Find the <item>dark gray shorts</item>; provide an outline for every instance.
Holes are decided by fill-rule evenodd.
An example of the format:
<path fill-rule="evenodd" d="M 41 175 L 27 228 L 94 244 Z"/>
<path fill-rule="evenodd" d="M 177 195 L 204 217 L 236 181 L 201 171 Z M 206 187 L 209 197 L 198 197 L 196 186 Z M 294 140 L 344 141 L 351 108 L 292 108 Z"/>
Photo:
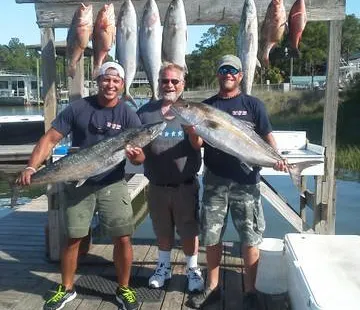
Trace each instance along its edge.
<path fill-rule="evenodd" d="M 265 222 L 261 203 L 260 184 L 252 185 L 241 185 L 231 180 L 216 176 L 207 169 L 203 177 L 204 191 L 202 200 L 201 219 L 201 230 L 203 245 L 208 246 L 215 245 L 221 242 L 227 223 L 228 212 L 230 210 L 234 225 L 239 235 L 241 242 L 250 246 L 256 246 L 262 242 L 262 235 L 265 229 Z"/>
<path fill-rule="evenodd" d="M 126 181 L 123 180 L 106 186 L 94 185 L 84 185 L 76 188 L 74 184 L 66 184 L 64 190 L 67 203 L 65 214 L 66 225 L 69 238 L 80 238 L 86 236 L 88 232 L 94 212 L 98 211 L 101 228 L 111 237 L 131 235 L 134 231 L 133 218 L 133 211 Z"/>
<path fill-rule="evenodd" d="M 174 229 L 176 226 L 177 232 L 182 239 L 192 238 L 199 234 L 198 211 L 199 213 L 199 200 L 198 198 L 199 186 L 197 179 L 191 184 L 184 184 L 174 188 L 174 187 L 159 186 L 150 184 L 148 194 L 148 204 L 150 216 L 151 217 L 154 231 L 157 237 L 174 237 Z"/>

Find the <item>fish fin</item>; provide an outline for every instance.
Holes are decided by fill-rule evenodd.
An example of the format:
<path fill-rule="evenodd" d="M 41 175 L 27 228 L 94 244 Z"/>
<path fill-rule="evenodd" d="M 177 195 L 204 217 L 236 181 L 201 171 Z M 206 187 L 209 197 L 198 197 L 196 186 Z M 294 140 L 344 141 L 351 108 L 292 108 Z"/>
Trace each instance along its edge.
<path fill-rule="evenodd" d="M 219 127 L 219 123 L 218 123 L 214 121 L 208 120 L 206 120 L 203 122 L 204 126 L 214 129 L 217 129 Z"/>
<path fill-rule="evenodd" d="M 94 67 L 93 73 L 92 74 L 93 80 L 95 80 L 99 72 L 100 68 L 100 66 L 98 67 Z"/>
<path fill-rule="evenodd" d="M 262 67 L 260 62 L 258 58 L 256 60 L 256 66 L 260 68 Z"/>
<path fill-rule="evenodd" d="M 81 186 L 85 183 L 87 179 L 81 179 L 81 181 L 80 179 L 76 185 L 76 187 L 80 187 Z"/>
<path fill-rule="evenodd" d="M 138 108 L 137 104 L 135 100 L 129 92 L 128 94 L 126 94 L 124 99 L 127 101 L 129 101 L 136 109 Z"/>
<path fill-rule="evenodd" d="M 68 76 L 71 76 L 69 77 L 74 78 L 75 76 L 76 71 L 76 67 L 72 65 L 69 65 L 68 68 Z"/>
<path fill-rule="evenodd" d="M 241 162 L 240 165 L 240 166 L 242 169 L 247 175 L 253 171 L 253 168 L 246 163 L 245 162 Z"/>
<path fill-rule="evenodd" d="M 254 130 L 255 126 L 255 124 L 249 121 L 241 120 L 239 121 L 246 126 L 248 128 L 252 130 Z"/>
<path fill-rule="evenodd" d="M 322 161 L 318 161 L 314 160 L 315 161 L 308 161 L 300 162 L 292 164 L 288 164 L 287 166 L 289 171 L 290 176 L 293 182 L 300 191 L 301 191 L 300 181 L 301 179 L 301 172 L 305 169 L 314 165 L 318 164 L 323 163 Z"/>

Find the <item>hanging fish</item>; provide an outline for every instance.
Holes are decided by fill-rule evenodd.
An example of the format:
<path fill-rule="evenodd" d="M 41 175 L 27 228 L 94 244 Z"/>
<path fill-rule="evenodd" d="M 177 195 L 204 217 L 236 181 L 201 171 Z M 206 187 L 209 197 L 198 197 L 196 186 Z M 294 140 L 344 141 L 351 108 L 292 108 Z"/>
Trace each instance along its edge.
<path fill-rule="evenodd" d="M 93 8 L 91 4 L 87 6 L 82 3 L 81 4 L 74 14 L 70 27 L 68 31 L 67 36 L 66 54 L 68 65 L 67 75 L 74 78 L 77 64 L 81 58 L 84 51 L 87 47 L 91 37 L 93 28 Z"/>
<path fill-rule="evenodd" d="M 240 59 L 242 63 L 243 78 L 241 84 L 242 92 L 250 95 L 254 78 L 255 73 L 256 65 L 261 66 L 257 59 L 258 47 L 258 25 L 257 12 L 254 0 L 245 0 L 240 21 L 240 25 L 238 34 L 237 39 L 237 54 Z"/>
<path fill-rule="evenodd" d="M 187 73 L 187 67 L 185 62 L 185 58 L 187 45 L 187 24 L 185 11 L 184 4 L 182 0 L 172 0 L 167 10 L 164 22 L 163 32 L 162 51 L 162 60 L 169 62 L 174 63 L 184 68 Z"/>
<path fill-rule="evenodd" d="M 269 67 L 269 54 L 271 50 L 283 37 L 286 25 L 286 13 L 284 5 L 283 0 L 272 0 L 268 6 L 265 18 L 262 24 L 260 36 L 260 58 L 264 66 Z"/>
<path fill-rule="evenodd" d="M 139 34 L 139 41 L 140 55 L 142 60 L 143 66 L 150 84 L 152 91 L 152 100 L 158 100 L 158 85 L 159 73 L 161 66 L 161 51 L 162 33 L 160 17 L 158 6 L 154 0 L 148 0 L 145 5 L 140 27 Z"/>
<path fill-rule="evenodd" d="M 137 23 L 137 17 L 135 9 L 131 0 L 126 0 L 121 7 L 120 10 L 117 22 L 116 31 L 116 57 L 118 61 L 124 69 L 125 73 L 125 90 L 124 95 L 125 99 L 130 101 L 135 107 L 137 106 L 135 101 L 131 95 L 129 90 L 135 76 L 137 68 L 138 56 L 138 46 Z"/>
<path fill-rule="evenodd" d="M 299 44 L 300 41 L 307 22 L 307 16 L 305 4 L 305 0 L 296 0 L 291 9 L 288 17 L 288 21 L 289 33 L 288 37 L 290 44 L 291 49 L 290 51 L 290 55 L 297 58 L 300 57 Z"/>
<path fill-rule="evenodd" d="M 107 57 L 109 52 L 113 45 L 115 41 L 115 18 L 114 7 L 112 3 L 108 4 L 105 4 L 102 8 L 98 13 L 95 23 L 93 33 L 93 41 L 94 61 L 94 65 L 93 76 L 96 77 L 98 71 L 104 61 Z"/>

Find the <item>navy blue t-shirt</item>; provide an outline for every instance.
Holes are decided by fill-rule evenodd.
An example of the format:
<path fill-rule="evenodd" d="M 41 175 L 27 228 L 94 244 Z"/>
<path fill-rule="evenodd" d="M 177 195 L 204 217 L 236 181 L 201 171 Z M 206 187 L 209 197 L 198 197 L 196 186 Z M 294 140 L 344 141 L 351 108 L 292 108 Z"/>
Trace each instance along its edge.
<path fill-rule="evenodd" d="M 182 126 L 176 118 L 171 120 L 166 120 L 167 125 L 164 131 L 153 141 L 143 149 L 146 157 L 144 164 L 144 174 L 152 184 L 179 184 L 196 176 L 201 164 L 201 155 L 200 150 L 195 150 L 189 141 L 188 136 L 184 131 Z M 145 124 L 153 123 L 165 120 L 161 112 L 162 100 L 154 102 L 150 102 L 140 108 L 137 112 L 142 123 Z"/>
<path fill-rule="evenodd" d="M 65 136 L 72 133 L 72 147 L 86 148 L 108 137 L 114 136 L 118 134 L 122 131 L 128 128 L 135 128 L 142 125 L 136 113 L 127 105 L 121 101 L 113 108 L 105 107 L 100 106 L 97 102 L 97 95 L 86 97 L 72 102 L 60 113 L 52 123 L 53 128 Z M 125 161 L 122 161 L 119 165 L 103 173 L 88 179 L 87 183 L 106 184 L 110 184 L 121 180 L 124 176 Z"/>
<path fill-rule="evenodd" d="M 272 128 L 267 114 L 265 106 L 262 101 L 254 97 L 240 93 L 242 94 L 229 99 L 224 99 L 220 98 L 216 95 L 203 102 L 228 113 L 238 119 L 250 122 L 255 125 L 254 129 L 259 135 L 263 137 L 271 132 Z M 259 182 L 260 178 L 259 172 L 261 167 L 253 167 L 253 171 L 249 173 L 245 172 L 241 165 L 241 161 L 237 158 L 205 143 L 204 148 L 204 164 L 213 174 L 230 179 L 240 184 L 255 184 Z"/>

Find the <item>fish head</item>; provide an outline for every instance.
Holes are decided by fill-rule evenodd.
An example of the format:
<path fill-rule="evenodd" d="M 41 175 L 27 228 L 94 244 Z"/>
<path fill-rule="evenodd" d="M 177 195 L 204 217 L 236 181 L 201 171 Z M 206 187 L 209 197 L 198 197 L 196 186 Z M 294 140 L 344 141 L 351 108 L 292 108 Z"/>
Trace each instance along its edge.
<path fill-rule="evenodd" d="M 99 12 L 97 16 L 97 20 L 96 22 L 100 27 L 104 29 L 110 26 L 114 26 L 115 24 L 115 16 L 114 7 L 112 3 L 108 4 L 105 4 Z"/>
<path fill-rule="evenodd" d="M 202 104 L 193 102 L 190 102 L 182 99 L 178 99 L 175 103 L 171 104 L 170 109 L 171 113 L 184 125 L 194 126 L 201 123 L 205 118 L 205 112 L 202 108 Z"/>
<path fill-rule="evenodd" d="M 127 145 L 131 146 L 132 147 L 139 147 L 141 148 L 145 146 L 152 141 L 159 135 L 163 132 L 162 131 L 166 128 L 166 122 L 157 122 L 159 123 L 148 124 L 144 125 L 132 132 L 131 133 L 127 140 Z"/>
<path fill-rule="evenodd" d="M 257 16 L 257 12 L 254 0 L 245 0 L 244 4 L 243 13 L 244 14 L 246 14 L 246 16 Z"/>
<path fill-rule="evenodd" d="M 88 24 L 92 25 L 93 23 L 93 8 L 92 4 L 86 5 L 82 3 L 81 4 L 78 9 L 77 12 L 80 24 L 88 25 Z"/>

